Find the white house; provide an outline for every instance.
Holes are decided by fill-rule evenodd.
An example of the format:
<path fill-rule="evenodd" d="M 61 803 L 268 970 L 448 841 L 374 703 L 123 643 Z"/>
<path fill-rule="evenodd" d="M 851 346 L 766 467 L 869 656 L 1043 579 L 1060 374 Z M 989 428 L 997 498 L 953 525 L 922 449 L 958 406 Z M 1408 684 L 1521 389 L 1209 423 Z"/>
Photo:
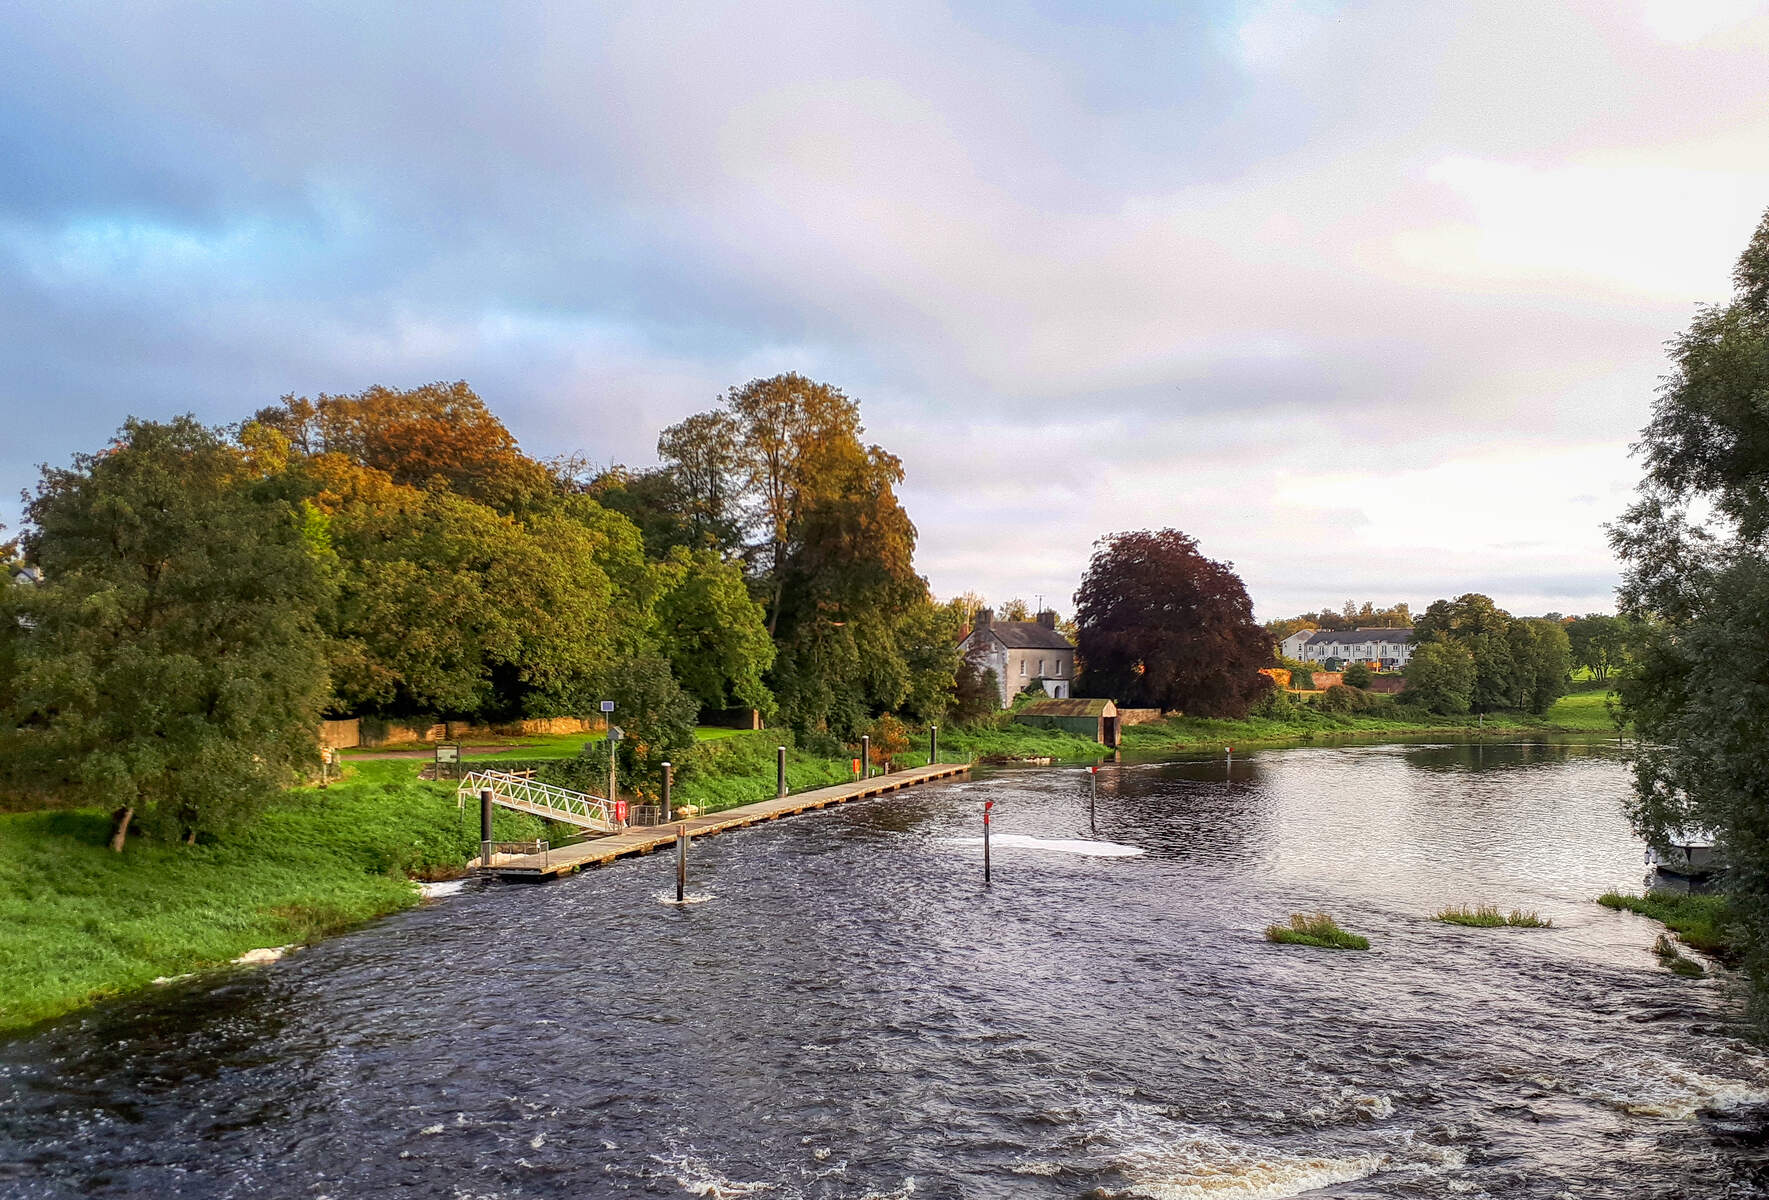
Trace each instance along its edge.
<path fill-rule="evenodd" d="M 1055 628 L 1056 614 L 1051 609 L 1039 613 L 1035 621 L 996 621 L 990 608 L 978 611 L 974 625 L 958 645 L 961 653 L 981 670 L 994 670 L 1000 687 L 1000 704 L 1005 709 L 1014 697 L 1033 681 L 1040 681 L 1046 694 L 1054 699 L 1069 699 L 1075 670 L 1075 647 Z"/>
<path fill-rule="evenodd" d="M 1400 669 L 1409 661 L 1412 630 L 1405 628 L 1368 628 L 1347 631 L 1309 630 L 1299 631 L 1282 640 L 1282 648 L 1287 656 L 1307 662 L 1336 660 L 1379 663 L 1383 669 Z"/>

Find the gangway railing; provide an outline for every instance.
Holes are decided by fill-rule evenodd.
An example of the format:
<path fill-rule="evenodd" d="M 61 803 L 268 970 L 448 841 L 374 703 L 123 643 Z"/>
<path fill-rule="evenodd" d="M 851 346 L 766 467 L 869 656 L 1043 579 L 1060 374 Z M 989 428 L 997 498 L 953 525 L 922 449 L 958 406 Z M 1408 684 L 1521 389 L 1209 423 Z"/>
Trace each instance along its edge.
<path fill-rule="evenodd" d="M 606 799 L 542 782 L 526 776 L 490 770 L 477 770 L 465 774 L 457 789 L 457 806 L 464 806 L 469 798 L 477 798 L 483 791 L 491 791 L 493 804 L 600 832 L 615 833 L 623 826 L 614 819 L 612 807 Z"/>

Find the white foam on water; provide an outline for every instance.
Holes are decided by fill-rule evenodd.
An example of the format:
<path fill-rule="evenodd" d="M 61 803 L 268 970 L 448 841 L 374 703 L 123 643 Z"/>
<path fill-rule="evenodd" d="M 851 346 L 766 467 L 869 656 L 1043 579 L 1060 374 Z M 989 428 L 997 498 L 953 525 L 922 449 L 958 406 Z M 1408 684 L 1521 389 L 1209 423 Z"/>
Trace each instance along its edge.
<path fill-rule="evenodd" d="M 1373 1175 L 1385 1165 L 1385 1157 L 1374 1154 L 1295 1154 L 1243 1144 L 1197 1128 L 1163 1145 L 1132 1150 L 1118 1156 L 1117 1166 L 1130 1182 L 1120 1195 L 1153 1200 L 1279 1200 Z"/>
<path fill-rule="evenodd" d="M 1541 1081 L 1632 1115 L 1684 1120 L 1703 1112 L 1728 1112 L 1749 1106 L 1769 1103 L 1769 1091 L 1758 1084 L 1710 1075 L 1689 1066 L 1653 1055 L 1620 1065 L 1608 1077 L 1592 1082 Z"/>
<path fill-rule="evenodd" d="M 464 879 L 435 882 L 421 882 L 417 885 L 421 896 L 428 901 L 458 894 L 465 886 L 468 881 Z"/>
<path fill-rule="evenodd" d="M 278 961 L 296 948 L 292 944 L 276 947 L 257 948 L 246 952 L 232 962 L 241 965 L 267 965 Z"/>
<path fill-rule="evenodd" d="M 685 907 L 708 902 L 714 898 L 713 894 L 685 892 L 682 900 L 678 901 L 673 890 L 657 893 L 658 902 L 670 906 L 680 906 Z"/>
<path fill-rule="evenodd" d="M 744 1181 L 731 1179 L 703 1160 L 688 1156 L 657 1159 L 668 1169 L 667 1176 L 680 1186 L 686 1194 L 717 1200 L 749 1196 L 774 1190 L 777 1184 L 765 1181 Z"/>
<path fill-rule="evenodd" d="M 1073 839 L 1049 839 L 1020 834 L 996 834 L 991 837 L 992 847 L 1009 847 L 1093 857 L 1119 858 L 1146 855 L 1146 850 L 1139 847 L 1104 841 Z M 982 837 L 956 837 L 940 839 L 947 844 L 981 847 Z"/>

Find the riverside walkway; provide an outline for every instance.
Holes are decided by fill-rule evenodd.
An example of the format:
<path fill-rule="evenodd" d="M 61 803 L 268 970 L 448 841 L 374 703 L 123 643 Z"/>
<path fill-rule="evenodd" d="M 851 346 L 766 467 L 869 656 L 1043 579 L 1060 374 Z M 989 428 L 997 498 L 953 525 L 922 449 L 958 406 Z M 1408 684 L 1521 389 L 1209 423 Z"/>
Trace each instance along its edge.
<path fill-rule="evenodd" d="M 937 764 L 771 799 L 656 826 L 634 827 L 613 835 L 539 853 L 497 858 L 490 870 L 504 879 L 542 881 L 674 845 L 679 827 L 685 826 L 690 837 L 712 836 L 726 830 L 754 825 L 782 817 L 875 796 L 913 786 L 969 774 L 969 764 Z"/>

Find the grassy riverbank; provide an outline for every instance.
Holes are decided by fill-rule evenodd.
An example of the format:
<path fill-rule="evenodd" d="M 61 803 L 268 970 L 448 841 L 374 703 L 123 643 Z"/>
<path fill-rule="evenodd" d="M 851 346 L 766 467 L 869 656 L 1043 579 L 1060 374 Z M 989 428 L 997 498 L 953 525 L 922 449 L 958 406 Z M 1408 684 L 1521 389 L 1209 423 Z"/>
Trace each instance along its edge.
<path fill-rule="evenodd" d="M 1688 894 L 1655 888 L 1643 895 L 1628 893 L 1608 892 L 1598 898 L 1598 903 L 1612 909 L 1630 911 L 1662 923 L 1685 944 L 1729 964 L 1736 964 L 1742 956 L 1741 932 L 1728 916 L 1726 896 L 1717 894 Z"/>
<path fill-rule="evenodd" d="M 308 942 L 418 902 L 410 875 L 456 872 L 477 849 L 477 818 L 457 812 L 448 786 L 419 782 L 412 763 L 366 763 L 352 778 L 324 789 L 298 789 L 249 829 L 220 841 L 189 846 L 133 837 L 121 856 L 107 850 L 108 815 L 95 811 L 65 810 L 0 815 L 0 1031 L 16 1029 L 72 1010 L 104 995 L 139 987 L 155 979 L 228 962 L 251 948 Z M 498 813 L 497 837 L 512 840 L 539 836 L 540 822 L 520 814 Z"/>

